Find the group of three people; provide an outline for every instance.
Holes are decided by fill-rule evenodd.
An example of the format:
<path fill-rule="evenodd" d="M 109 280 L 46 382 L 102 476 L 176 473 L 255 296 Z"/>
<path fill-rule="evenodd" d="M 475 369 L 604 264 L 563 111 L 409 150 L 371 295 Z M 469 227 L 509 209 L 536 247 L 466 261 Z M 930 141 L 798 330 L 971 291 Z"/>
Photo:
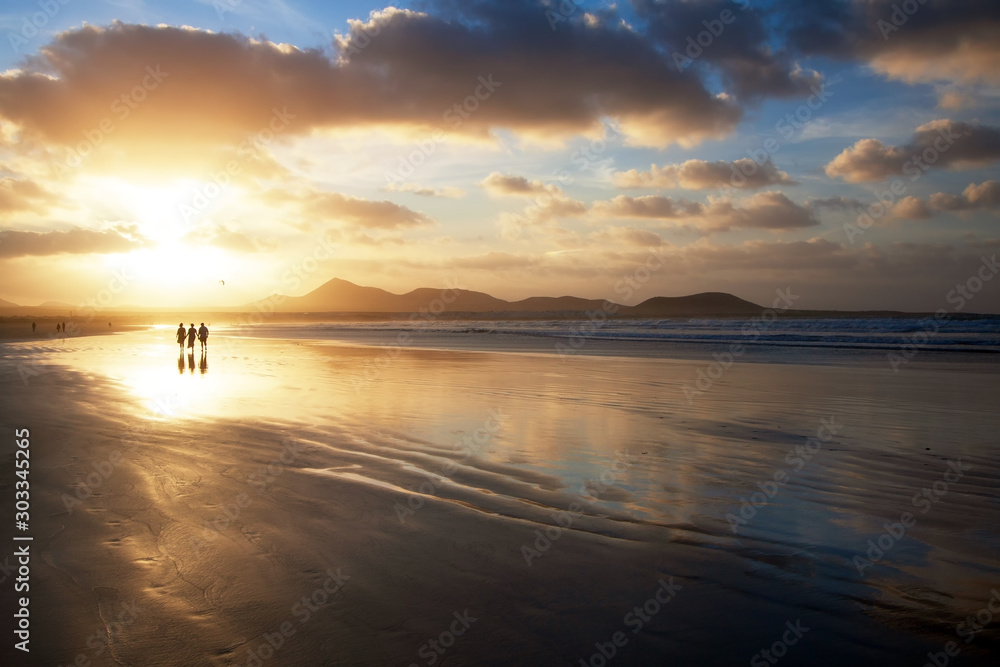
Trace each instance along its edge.
<path fill-rule="evenodd" d="M 202 351 L 207 348 L 207 339 L 210 332 L 203 321 L 197 330 L 192 322 L 190 328 L 185 330 L 183 323 L 181 322 L 176 333 L 176 340 L 182 350 L 186 339 L 187 347 L 193 350 L 196 336 L 200 342 Z"/>

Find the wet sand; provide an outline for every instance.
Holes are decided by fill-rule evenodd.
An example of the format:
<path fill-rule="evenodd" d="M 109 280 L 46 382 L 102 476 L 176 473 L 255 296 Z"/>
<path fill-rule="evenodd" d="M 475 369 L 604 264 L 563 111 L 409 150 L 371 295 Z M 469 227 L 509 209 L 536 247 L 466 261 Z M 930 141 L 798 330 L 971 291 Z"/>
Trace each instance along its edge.
<path fill-rule="evenodd" d="M 1000 437 L 996 432 L 1000 368 L 985 362 L 915 363 L 894 374 L 886 364 L 735 363 L 690 402 L 684 392 L 712 360 L 574 355 L 487 350 L 388 349 L 326 342 L 212 338 L 207 357 L 180 355 L 164 330 L 44 343 L 3 343 L 1 424 L 31 430 L 31 655 L 3 650 L 20 664 L 162 665 L 400 665 L 605 664 L 685 665 L 770 664 L 760 650 L 786 665 L 923 664 L 954 640 L 961 653 L 953 664 L 987 664 L 1000 646 L 1000 614 L 966 642 L 960 624 L 984 608 L 1000 585 Z M 4 489 L 13 490 L 13 443 L 4 441 Z M 7 491 L 3 525 L 13 526 L 13 495 Z M 23 363 L 36 372 L 21 380 Z"/>

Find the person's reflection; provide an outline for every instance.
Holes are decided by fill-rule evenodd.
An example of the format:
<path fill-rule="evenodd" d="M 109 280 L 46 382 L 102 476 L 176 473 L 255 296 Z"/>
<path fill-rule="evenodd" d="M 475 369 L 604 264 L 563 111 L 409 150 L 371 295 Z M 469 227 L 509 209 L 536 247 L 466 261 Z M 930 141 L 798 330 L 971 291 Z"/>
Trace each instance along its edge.
<path fill-rule="evenodd" d="M 199 367 L 201 374 L 205 374 L 208 370 L 207 353 L 207 348 L 203 348 L 201 352 Z"/>
<path fill-rule="evenodd" d="M 185 362 L 184 357 L 183 348 L 179 355 L 177 365 L 179 374 L 183 374 L 185 369 Z"/>
<path fill-rule="evenodd" d="M 193 349 L 188 355 L 188 365 L 190 373 L 192 374 L 194 373 L 195 365 Z"/>

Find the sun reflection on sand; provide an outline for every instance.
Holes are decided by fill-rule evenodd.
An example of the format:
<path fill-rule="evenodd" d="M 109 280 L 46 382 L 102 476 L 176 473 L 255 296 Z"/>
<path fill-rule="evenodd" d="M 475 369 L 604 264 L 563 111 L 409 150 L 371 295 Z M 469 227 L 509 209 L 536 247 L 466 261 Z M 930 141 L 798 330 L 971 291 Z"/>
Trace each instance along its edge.
<path fill-rule="evenodd" d="M 66 349 L 51 359 L 56 362 L 64 361 L 81 370 L 105 375 L 121 385 L 135 402 L 136 416 L 157 420 L 204 418 L 248 419 L 290 419 L 299 416 L 295 408 L 303 402 L 289 399 L 287 392 L 297 392 L 304 383 L 291 380 L 303 377 L 309 365 L 296 355 L 276 355 L 273 346 L 264 341 L 231 339 L 214 331 L 204 354 L 197 340 L 193 351 L 185 347 L 182 353 L 172 342 L 174 325 L 161 325 L 147 331 L 127 334 L 130 343 L 123 346 L 121 337 L 105 338 L 96 337 L 68 340 Z"/>

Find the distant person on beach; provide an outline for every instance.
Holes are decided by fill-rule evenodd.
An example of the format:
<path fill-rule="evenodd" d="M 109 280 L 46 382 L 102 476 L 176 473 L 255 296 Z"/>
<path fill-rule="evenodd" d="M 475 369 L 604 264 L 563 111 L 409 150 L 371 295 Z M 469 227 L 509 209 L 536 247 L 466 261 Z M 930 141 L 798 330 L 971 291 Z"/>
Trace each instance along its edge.
<path fill-rule="evenodd" d="M 186 331 L 184 326 L 182 322 L 181 322 L 178 329 L 176 333 L 176 339 L 182 351 L 186 337 Z"/>
<path fill-rule="evenodd" d="M 57 325 L 57 333 L 61 331 L 61 326 L 58 322 Z"/>
<path fill-rule="evenodd" d="M 32 322 L 32 332 L 34 333 L 36 330 L 36 323 L 34 322 Z"/>
<path fill-rule="evenodd" d="M 193 351 L 195 338 L 197 337 L 197 330 L 192 322 L 187 333 L 187 340 L 188 344 L 187 347 Z"/>
<path fill-rule="evenodd" d="M 198 338 L 201 344 L 201 349 L 204 351 L 207 347 L 207 340 L 209 333 L 209 331 L 204 322 L 202 322 L 197 332 Z"/>
<path fill-rule="evenodd" d="M 65 333 L 66 331 L 66 325 L 64 321 L 62 324 L 62 332 Z"/>

